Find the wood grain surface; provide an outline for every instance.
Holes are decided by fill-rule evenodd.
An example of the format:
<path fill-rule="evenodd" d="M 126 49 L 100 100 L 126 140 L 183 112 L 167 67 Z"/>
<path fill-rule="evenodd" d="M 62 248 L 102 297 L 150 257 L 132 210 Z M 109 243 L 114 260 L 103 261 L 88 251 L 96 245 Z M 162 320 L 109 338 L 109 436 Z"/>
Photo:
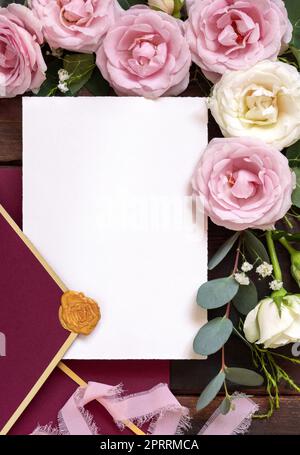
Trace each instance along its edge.
<path fill-rule="evenodd" d="M 171 363 L 171 386 L 182 404 L 190 408 L 194 419 L 190 434 L 197 433 L 223 398 L 219 397 L 204 410 L 199 413 L 195 412 L 196 401 L 200 392 L 210 380 L 220 370 L 220 354 L 216 353 L 206 361 L 175 361 Z M 13 99 L 0 99 L 0 165 L 21 165 L 22 161 L 22 102 L 20 97 Z M 271 420 L 254 420 L 250 430 L 250 434 L 278 435 L 300 435 L 300 396 L 283 385 L 281 390 L 282 396 L 280 410 L 276 411 Z M 233 337 L 226 347 L 226 365 L 251 367 L 251 360 L 249 351 L 239 340 Z M 209 255 L 213 254 L 229 235 L 229 232 L 210 223 L 209 228 Z M 263 388 L 249 390 L 237 387 L 241 390 L 254 396 L 254 400 L 258 403 L 262 411 L 266 410 L 268 401 Z M 280 248 L 280 257 L 283 264 L 284 273 L 288 280 L 289 290 L 297 290 L 288 273 L 289 264 L 288 255 Z M 229 259 L 225 268 L 223 264 L 210 274 L 210 278 L 222 277 L 231 270 L 233 260 Z M 300 385 L 300 366 L 288 364 L 286 369 L 294 378 L 296 382 Z M 210 117 L 209 126 L 209 138 L 220 136 L 220 130 Z M 201 96 L 199 88 L 193 87 L 185 94 L 191 96 Z M 290 356 L 290 346 L 283 351 Z M 266 291 L 263 287 L 260 291 L 263 296 Z M 236 386 L 231 390 L 237 390 Z"/>

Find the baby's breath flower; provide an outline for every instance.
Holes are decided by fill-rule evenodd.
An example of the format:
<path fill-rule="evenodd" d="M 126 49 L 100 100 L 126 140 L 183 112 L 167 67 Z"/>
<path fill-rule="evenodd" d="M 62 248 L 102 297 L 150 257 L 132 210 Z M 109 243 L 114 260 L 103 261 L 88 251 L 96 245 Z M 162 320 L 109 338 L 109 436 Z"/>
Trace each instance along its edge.
<path fill-rule="evenodd" d="M 63 83 L 63 82 L 67 81 L 70 77 L 70 76 L 67 70 L 66 70 L 62 68 L 58 71 L 58 73 L 59 81 Z"/>
<path fill-rule="evenodd" d="M 245 285 L 246 286 L 250 284 L 250 280 L 243 271 L 239 273 L 235 273 L 234 276 L 235 280 L 241 285 Z"/>
<path fill-rule="evenodd" d="M 246 261 L 242 264 L 241 269 L 244 272 L 248 272 L 252 270 L 253 269 L 253 265 Z"/>
<path fill-rule="evenodd" d="M 64 82 L 60 82 L 57 87 L 58 87 L 59 90 L 63 93 L 65 93 L 69 91 L 69 89 L 66 83 Z"/>
<path fill-rule="evenodd" d="M 283 283 L 282 281 L 274 280 L 273 281 L 269 283 L 269 286 L 271 290 L 275 291 L 279 291 L 283 287 Z"/>
<path fill-rule="evenodd" d="M 265 278 L 272 275 L 273 270 L 273 266 L 270 264 L 266 262 L 263 262 L 261 265 L 256 268 L 256 273 L 258 273 L 261 277 Z"/>

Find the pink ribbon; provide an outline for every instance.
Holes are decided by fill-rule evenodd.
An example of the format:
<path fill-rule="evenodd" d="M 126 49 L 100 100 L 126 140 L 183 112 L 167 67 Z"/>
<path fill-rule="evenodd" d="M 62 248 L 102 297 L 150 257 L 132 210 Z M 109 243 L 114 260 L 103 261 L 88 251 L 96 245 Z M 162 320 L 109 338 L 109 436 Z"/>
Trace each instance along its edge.
<path fill-rule="evenodd" d="M 243 434 L 247 432 L 251 424 L 252 418 L 254 414 L 258 409 L 258 405 L 251 400 L 247 395 L 236 393 L 232 395 L 234 408 L 228 414 L 224 415 L 220 412 L 220 407 L 215 411 L 198 434 L 201 435 L 228 435 Z"/>
<path fill-rule="evenodd" d="M 91 401 L 96 400 L 110 413 L 116 424 L 120 429 L 124 428 L 124 421 L 129 421 L 140 427 L 149 421 L 148 433 L 154 435 L 168 435 L 181 434 L 185 429 L 189 428 L 189 412 L 187 408 L 181 406 L 166 384 L 160 384 L 148 391 L 122 397 L 122 386 L 112 386 L 94 382 L 90 382 L 87 386 L 78 388 L 60 411 L 58 415 L 58 428 L 53 428 L 49 425 L 45 427 L 39 427 L 31 434 L 36 435 L 63 434 L 61 435 L 86 435 L 99 434 L 98 429 L 91 414 L 83 408 Z"/>

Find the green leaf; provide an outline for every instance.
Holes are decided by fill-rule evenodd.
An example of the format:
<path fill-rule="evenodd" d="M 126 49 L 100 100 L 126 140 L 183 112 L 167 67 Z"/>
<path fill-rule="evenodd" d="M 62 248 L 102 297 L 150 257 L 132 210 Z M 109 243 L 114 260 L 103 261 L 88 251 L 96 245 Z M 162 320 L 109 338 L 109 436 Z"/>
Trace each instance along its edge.
<path fill-rule="evenodd" d="M 300 167 L 300 141 L 297 142 L 297 143 L 291 146 L 287 149 L 286 156 L 288 158 L 290 167 Z"/>
<path fill-rule="evenodd" d="M 264 380 L 262 376 L 254 371 L 248 369 L 240 368 L 226 368 L 225 372 L 226 376 L 226 379 L 235 384 L 237 384 L 245 386 L 254 387 L 261 386 L 264 382 Z"/>
<path fill-rule="evenodd" d="M 297 47 L 299 47 L 300 43 L 299 39 L 300 37 L 299 29 L 300 11 L 299 4 L 298 0 L 284 0 L 288 13 L 289 18 L 293 26 L 293 33 L 292 44 L 293 44 Z"/>
<path fill-rule="evenodd" d="M 226 396 L 224 400 L 222 402 L 220 406 L 220 411 L 222 415 L 226 415 L 230 412 L 231 408 L 232 402 L 230 398 L 231 397 Z"/>
<path fill-rule="evenodd" d="M 225 374 L 222 370 L 206 387 L 201 394 L 198 400 L 196 409 L 199 411 L 205 408 L 216 396 L 224 383 L 225 378 Z"/>
<path fill-rule="evenodd" d="M 223 318 L 219 317 L 210 321 L 201 328 L 196 336 L 194 340 L 193 347 L 195 352 L 204 356 L 212 354 L 220 350 L 228 340 L 233 330 L 233 326 L 232 322 L 227 318 Z"/>
<path fill-rule="evenodd" d="M 239 285 L 235 279 L 231 275 L 230 277 L 217 279 L 209 281 L 201 286 L 198 291 L 197 298 L 197 304 L 203 308 L 208 309 L 212 309 L 221 307 L 231 301 L 238 291 Z"/>
<path fill-rule="evenodd" d="M 72 95 L 74 95 L 87 83 L 91 76 L 95 67 L 94 58 L 94 54 L 68 54 L 64 57 L 63 64 L 64 68 L 69 72 L 70 78 L 67 82 L 69 89 Z"/>
<path fill-rule="evenodd" d="M 37 92 L 37 96 L 43 97 L 47 97 L 55 95 L 57 93 L 58 77 L 58 71 L 61 67 L 61 61 L 57 59 L 53 60 L 48 66 L 46 74 L 46 79 L 41 86 L 38 93 Z"/>
<path fill-rule="evenodd" d="M 253 282 L 250 279 L 250 284 L 246 286 L 247 285 L 240 285 L 239 290 L 233 299 L 233 303 L 236 308 L 241 314 L 246 315 L 257 306 L 258 301 L 258 297 L 257 290 Z"/>
<path fill-rule="evenodd" d="M 296 187 L 293 192 L 292 197 L 292 202 L 296 207 L 300 208 L 300 167 L 293 168 L 293 170 L 295 172 L 296 178 Z"/>
<path fill-rule="evenodd" d="M 261 241 L 255 236 L 253 232 L 246 230 L 244 233 L 245 246 L 251 258 L 254 262 L 258 259 L 262 262 L 266 262 L 270 263 L 270 260 L 267 252 L 265 247 Z"/>
<path fill-rule="evenodd" d="M 296 47 L 292 46 L 290 46 L 290 48 L 297 61 L 299 68 L 300 66 L 300 49 Z M 300 37 L 299 35 L 298 42 L 299 43 L 297 43 L 300 48 Z M 299 142 L 297 143 L 296 144 L 296 145 L 300 143 Z M 300 31 L 299 34 L 300 36 Z M 298 146 L 299 148 L 299 145 Z"/>
<path fill-rule="evenodd" d="M 105 96 L 109 95 L 110 87 L 108 83 L 102 76 L 98 68 L 99 67 L 95 67 L 91 76 L 85 85 L 85 87 L 92 95 L 97 96 Z"/>
<path fill-rule="evenodd" d="M 213 256 L 209 262 L 208 265 L 208 269 L 211 270 L 213 269 L 222 262 L 222 261 L 227 255 L 233 247 L 240 235 L 240 232 L 236 232 L 233 236 L 226 240 L 226 241 Z"/>

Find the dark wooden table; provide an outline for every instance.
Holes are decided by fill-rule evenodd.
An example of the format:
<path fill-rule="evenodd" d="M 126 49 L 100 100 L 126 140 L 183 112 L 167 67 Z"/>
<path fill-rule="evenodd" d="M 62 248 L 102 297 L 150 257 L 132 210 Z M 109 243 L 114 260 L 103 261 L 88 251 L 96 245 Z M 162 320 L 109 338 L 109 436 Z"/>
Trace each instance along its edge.
<path fill-rule="evenodd" d="M 171 385 L 173 390 L 182 404 L 190 408 L 194 421 L 190 434 L 196 434 L 221 401 L 223 396 L 218 397 L 211 405 L 199 413 L 195 413 L 195 405 L 200 392 L 212 377 L 219 371 L 221 363 L 220 354 L 216 353 L 206 361 L 177 361 L 171 363 Z M 15 99 L 0 99 L 0 165 L 10 165 L 14 166 L 22 164 L 22 117 L 21 98 Z M 258 434 L 273 435 L 277 434 L 282 435 L 286 434 L 291 435 L 300 434 L 300 396 L 283 386 L 280 410 L 275 412 L 271 420 L 254 420 L 249 433 L 253 435 Z M 251 367 L 250 354 L 246 347 L 236 338 L 232 338 L 226 348 L 226 364 L 230 366 Z M 229 234 L 226 230 L 210 224 L 209 229 L 209 251 L 210 255 L 222 244 Z M 262 412 L 267 409 L 267 400 L 265 390 L 261 388 L 251 390 L 239 387 L 231 390 L 239 390 L 254 396 L 254 400 L 258 403 Z M 300 366 L 288 365 L 287 369 L 299 385 L 300 383 Z M 228 261 L 228 270 L 224 271 L 224 266 L 219 267 L 209 276 L 213 278 L 221 276 L 230 271 L 232 261 Z M 210 118 L 209 128 L 211 138 L 220 135 L 219 129 Z M 282 261 L 286 264 L 285 270 L 288 270 L 288 259 L 284 252 L 280 251 Z M 291 282 L 291 286 L 296 290 L 295 285 Z M 188 95 L 195 95 L 194 91 Z M 195 92 L 199 97 L 202 94 Z M 289 350 L 285 351 L 290 354 Z"/>

